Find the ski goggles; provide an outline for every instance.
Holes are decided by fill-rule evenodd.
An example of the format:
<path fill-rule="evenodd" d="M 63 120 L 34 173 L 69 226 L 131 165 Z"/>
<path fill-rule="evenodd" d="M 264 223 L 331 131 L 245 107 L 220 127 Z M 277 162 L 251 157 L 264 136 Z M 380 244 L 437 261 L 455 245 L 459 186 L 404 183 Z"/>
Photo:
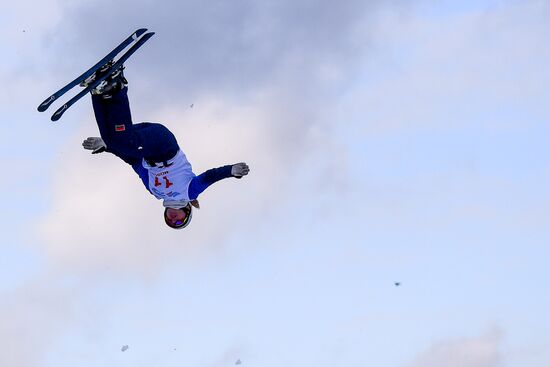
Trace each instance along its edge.
<path fill-rule="evenodd" d="M 178 219 L 174 221 L 171 221 L 172 225 L 178 227 L 182 226 L 188 222 L 189 218 L 189 216 L 187 216 L 182 220 Z"/>

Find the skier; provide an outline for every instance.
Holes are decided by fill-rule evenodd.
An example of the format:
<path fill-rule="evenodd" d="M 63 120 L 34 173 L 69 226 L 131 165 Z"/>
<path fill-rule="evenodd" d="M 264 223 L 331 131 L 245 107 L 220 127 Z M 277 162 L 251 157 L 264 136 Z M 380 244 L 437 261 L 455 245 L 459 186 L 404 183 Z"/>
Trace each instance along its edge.
<path fill-rule="evenodd" d="M 82 144 L 84 148 L 95 154 L 107 151 L 117 156 L 132 166 L 149 192 L 157 198 L 163 200 L 165 223 L 170 227 L 176 229 L 186 228 L 192 217 L 192 207 L 199 208 L 198 197 L 207 187 L 220 180 L 231 177 L 241 178 L 249 173 L 249 167 L 243 162 L 211 169 L 197 176 L 193 173 L 191 165 L 178 145 L 175 136 L 162 124 L 147 122 L 133 124 L 129 105 L 127 82 L 123 74 L 124 66 L 115 71 L 110 70 L 111 62 L 83 82 L 81 86 L 85 87 L 105 73 L 112 73 L 91 91 L 93 108 L 101 137 L 88 137 Z"/>

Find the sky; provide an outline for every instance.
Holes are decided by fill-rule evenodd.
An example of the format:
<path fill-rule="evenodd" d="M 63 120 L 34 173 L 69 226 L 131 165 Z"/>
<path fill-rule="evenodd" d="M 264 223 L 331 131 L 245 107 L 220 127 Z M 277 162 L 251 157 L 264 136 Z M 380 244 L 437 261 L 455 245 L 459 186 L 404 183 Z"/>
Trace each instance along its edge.
<path fill-rule="evenodd" d="M 233 366 L 536 367 L 550 365 L 549 269 L 550 159 L 545 138 L 550 134 L 548 46 L 550 2 L 541 0 L 404 0 L 331 2 L 323 0 L 236 1 L 156 0 L 21 1 L 4 3 L 0 16 L 1 88 L 0 160 L 3 165 L 0 258 L 0 366 L 26 367 L 183 366 L 214 367 Z M 143 26 L 157 33 L 127 62 L 125 70 L 134 121 L 159 121 L 173 131 L 197 174 L 215 166 L 246 161 L 252 170 L 243 180 L 223 180 L 202 194 L 191 225 L 183 231 L 173 231 L 163 224 L 161 203 L 148 193 L 130 167 L 110 154 L 91 155 L 80 146 L 85 137 L 98 135 L 89 98 L 83 98 L 55 124 L 48 120 L 59 104 L 42 114 L 36 111 L 39 102 L 92 65 L 130 33 Z"/>

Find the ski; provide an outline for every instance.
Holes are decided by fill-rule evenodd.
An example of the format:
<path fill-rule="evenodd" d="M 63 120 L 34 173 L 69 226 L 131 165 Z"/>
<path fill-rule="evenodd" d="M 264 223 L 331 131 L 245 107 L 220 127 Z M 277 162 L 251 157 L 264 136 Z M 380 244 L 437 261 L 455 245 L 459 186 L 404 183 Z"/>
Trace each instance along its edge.
<path fill-rule="evenodd" d="M 61 107 L 52 115 L 51 120 L 56 121 L 60 119 L 60 118 L 66 110 L 81 98 L 88 93 L 97 86 L 111 74 L 111 71 L 114 71 L 123 66 L 123 63 L 136 51 L 150 38 L 156 33 L 153 32 L 147 33 L 141 38 L 127 51 L 119 58 L 105 74 L 95 80 L 79 93 L 71 99 Z"/>
<path fill-rule="evenodd" d="M 76 78 L 72 81 L 50 96 L 39 105 L 37 109 L 41 112 L 45 111 L 53 102 L 66 93 L 75 86 L 93 74 L 93 73 L 115 57 L 117 55 L 125 48 L 147 31 L 146 27 L 137 30 L 128 37 L 102 59 L 97 63 L 81 75 Z"/>

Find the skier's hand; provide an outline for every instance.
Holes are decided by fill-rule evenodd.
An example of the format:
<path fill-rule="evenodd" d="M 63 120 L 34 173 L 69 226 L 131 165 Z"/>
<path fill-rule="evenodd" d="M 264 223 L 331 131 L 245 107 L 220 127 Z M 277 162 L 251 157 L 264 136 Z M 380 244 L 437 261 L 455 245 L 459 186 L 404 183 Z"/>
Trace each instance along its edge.
<path fill-rule="evenodd" d="M 243 162 L 240 163 L 234 164 L 233 163 L 231 170 L 231 175 L 235 177 L 240 179 L 241 178 L 249 173 L 249 168 L 247 164 Z"/>
<path fill-rule="evenodd" d="M 92 154 L 95 154 L 103 152 L 106 150 L 106 145 L 101 137 L 88 137 L 87 139 L 83 141 L 82 146 L 85 148 L 83 149 L 92 150 Z"/>

